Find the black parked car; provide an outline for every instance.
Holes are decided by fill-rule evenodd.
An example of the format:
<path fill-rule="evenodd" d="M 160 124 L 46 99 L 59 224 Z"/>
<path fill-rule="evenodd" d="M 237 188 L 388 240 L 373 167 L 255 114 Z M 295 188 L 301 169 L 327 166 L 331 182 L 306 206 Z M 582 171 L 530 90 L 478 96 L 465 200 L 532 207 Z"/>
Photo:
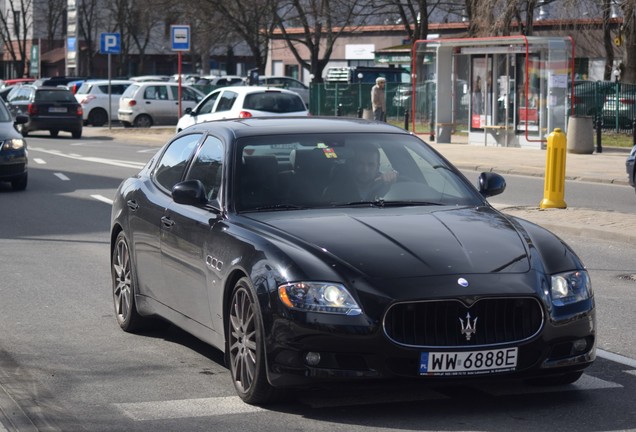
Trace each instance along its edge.
<path fill-rule="evenodd" d="M 9 93 L 7 103 L 13 115 L 28 115 L 28 122 L 18 125 L 18 130 L 26 137 L 30 131 L 48 130 L 51 136 L 56 137 L 60 131 L 66 131 L 71 133 L 73 138 L 80 138 L 82 134 L 83 120 L 83 109 L 74 96 L 68 89 L 60 87 L 38 87 L 31 85 L 23 85 L 17 91 Z"/>
<path fill-rule="evenodd" d="M 334 380 L 401 378 L 421 381 L 500 377 L 523 378 L 547 384 L 574 383 L 595 358 L 595 313 L 593 293 L 587 271 L 575 253 L 558 237 L 533 223 L 497 212 L 485 198 L 503 192 L 506 181 L 496 173 L 481 173 L 478 190 L 444 158 L 416 136 L 390 125 L 355 119 L 310 117 L 306 118 L 256 118 L 209 122 L 189 127 L 167 143 L 139 174 L 123 181 L 116 194 L 112 210 L 111 243 L 113 296 L 117 320 L 123 330 L 133 332 L 152 324 L 158 315 L 224 351 L 237 393 L 245 402 L 258 404 L 274 400 L 286 387 L 307 386 Z"/>
<path fill-rule="evenodd" d="M 0 181 L 10 182 L 14 190 L 22 190 L 26 189 L 28 180 L 28 161 L 27 146 L 26 142 L 23 138 L 16 130 L 15 125 L 25 123 L 28 119 L 24 116 L 19 116 L 14 120 L 4 103 L 0 102 Z"/>

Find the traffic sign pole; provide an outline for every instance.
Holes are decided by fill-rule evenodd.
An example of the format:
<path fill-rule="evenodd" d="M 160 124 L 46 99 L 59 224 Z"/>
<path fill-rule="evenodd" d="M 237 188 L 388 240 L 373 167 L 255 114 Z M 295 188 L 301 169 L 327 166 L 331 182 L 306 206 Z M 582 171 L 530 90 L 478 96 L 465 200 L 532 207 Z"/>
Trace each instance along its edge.
<path fill-rule="evenodd" d="M 111 97 L 112 99 L 111 82 L 111 55 L 109 52 L 108 57 L 108 127 L 110 131 L 111 129 L 112 108 Z"/>
<path fill-rule="evenodd" d="M 182 113 L 182 80 L 181 76 L 182 70 L 182 52 L 178 50 L 178 117 L 180 120 Z"/>

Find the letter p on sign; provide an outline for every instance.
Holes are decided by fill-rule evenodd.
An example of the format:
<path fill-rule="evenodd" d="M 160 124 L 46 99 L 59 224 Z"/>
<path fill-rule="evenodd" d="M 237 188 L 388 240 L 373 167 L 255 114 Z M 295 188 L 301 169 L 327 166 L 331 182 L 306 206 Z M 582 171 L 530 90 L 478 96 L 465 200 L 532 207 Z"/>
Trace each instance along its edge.
<path fill-rule="evenodd" d="M 120 54 L 121 50 L 121 44 L 120 33 L 101 33 L 100 44 L 100 52 L 103 54 Z"/>

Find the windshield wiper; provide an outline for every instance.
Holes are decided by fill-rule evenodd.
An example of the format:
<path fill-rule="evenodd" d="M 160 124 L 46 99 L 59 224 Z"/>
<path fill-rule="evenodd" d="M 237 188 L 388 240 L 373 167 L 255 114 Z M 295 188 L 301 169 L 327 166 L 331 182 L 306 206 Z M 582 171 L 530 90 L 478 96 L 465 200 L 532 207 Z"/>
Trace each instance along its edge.
<path fill-rule="evenodd" d="M 271 204 L 273 205 L 269 205 L 263 206 L 248 210 L 249 211 L 259 211 L 280 210 L 299 210 L 306 209 L 307 207 L 291 204 Z"/>
<path fill-rule="evenodd" d="M 338 204 L 333 204 L 332 207 L 368 207 L 366 206 L 375 207 L 389 207 L 412 206 L 426 206 L 431 205 L 440 206 L 444 204 L 438 202 L 434 202 L 414 200 L 392 200 L 388 201 L 381 199 L 370 201 L 354 201 L 346 203 Z"/>

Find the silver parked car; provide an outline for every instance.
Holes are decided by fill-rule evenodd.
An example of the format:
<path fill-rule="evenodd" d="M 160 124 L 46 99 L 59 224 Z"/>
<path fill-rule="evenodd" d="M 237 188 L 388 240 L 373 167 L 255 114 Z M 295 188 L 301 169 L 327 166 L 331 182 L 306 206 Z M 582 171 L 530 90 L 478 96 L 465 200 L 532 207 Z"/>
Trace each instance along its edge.
<path fill-rule="evenodd" d="M 149 127 L 153 125 L 176 125 L 179 117 L 178 83 L 170 82 L 142 82 L 130 85 L 122 95 L 119 102 L 118 118 L 125 127 Z M 183 111 L 193 108 L 206 96 L 197 89 L 182 85 L 181 106 Z"/>

